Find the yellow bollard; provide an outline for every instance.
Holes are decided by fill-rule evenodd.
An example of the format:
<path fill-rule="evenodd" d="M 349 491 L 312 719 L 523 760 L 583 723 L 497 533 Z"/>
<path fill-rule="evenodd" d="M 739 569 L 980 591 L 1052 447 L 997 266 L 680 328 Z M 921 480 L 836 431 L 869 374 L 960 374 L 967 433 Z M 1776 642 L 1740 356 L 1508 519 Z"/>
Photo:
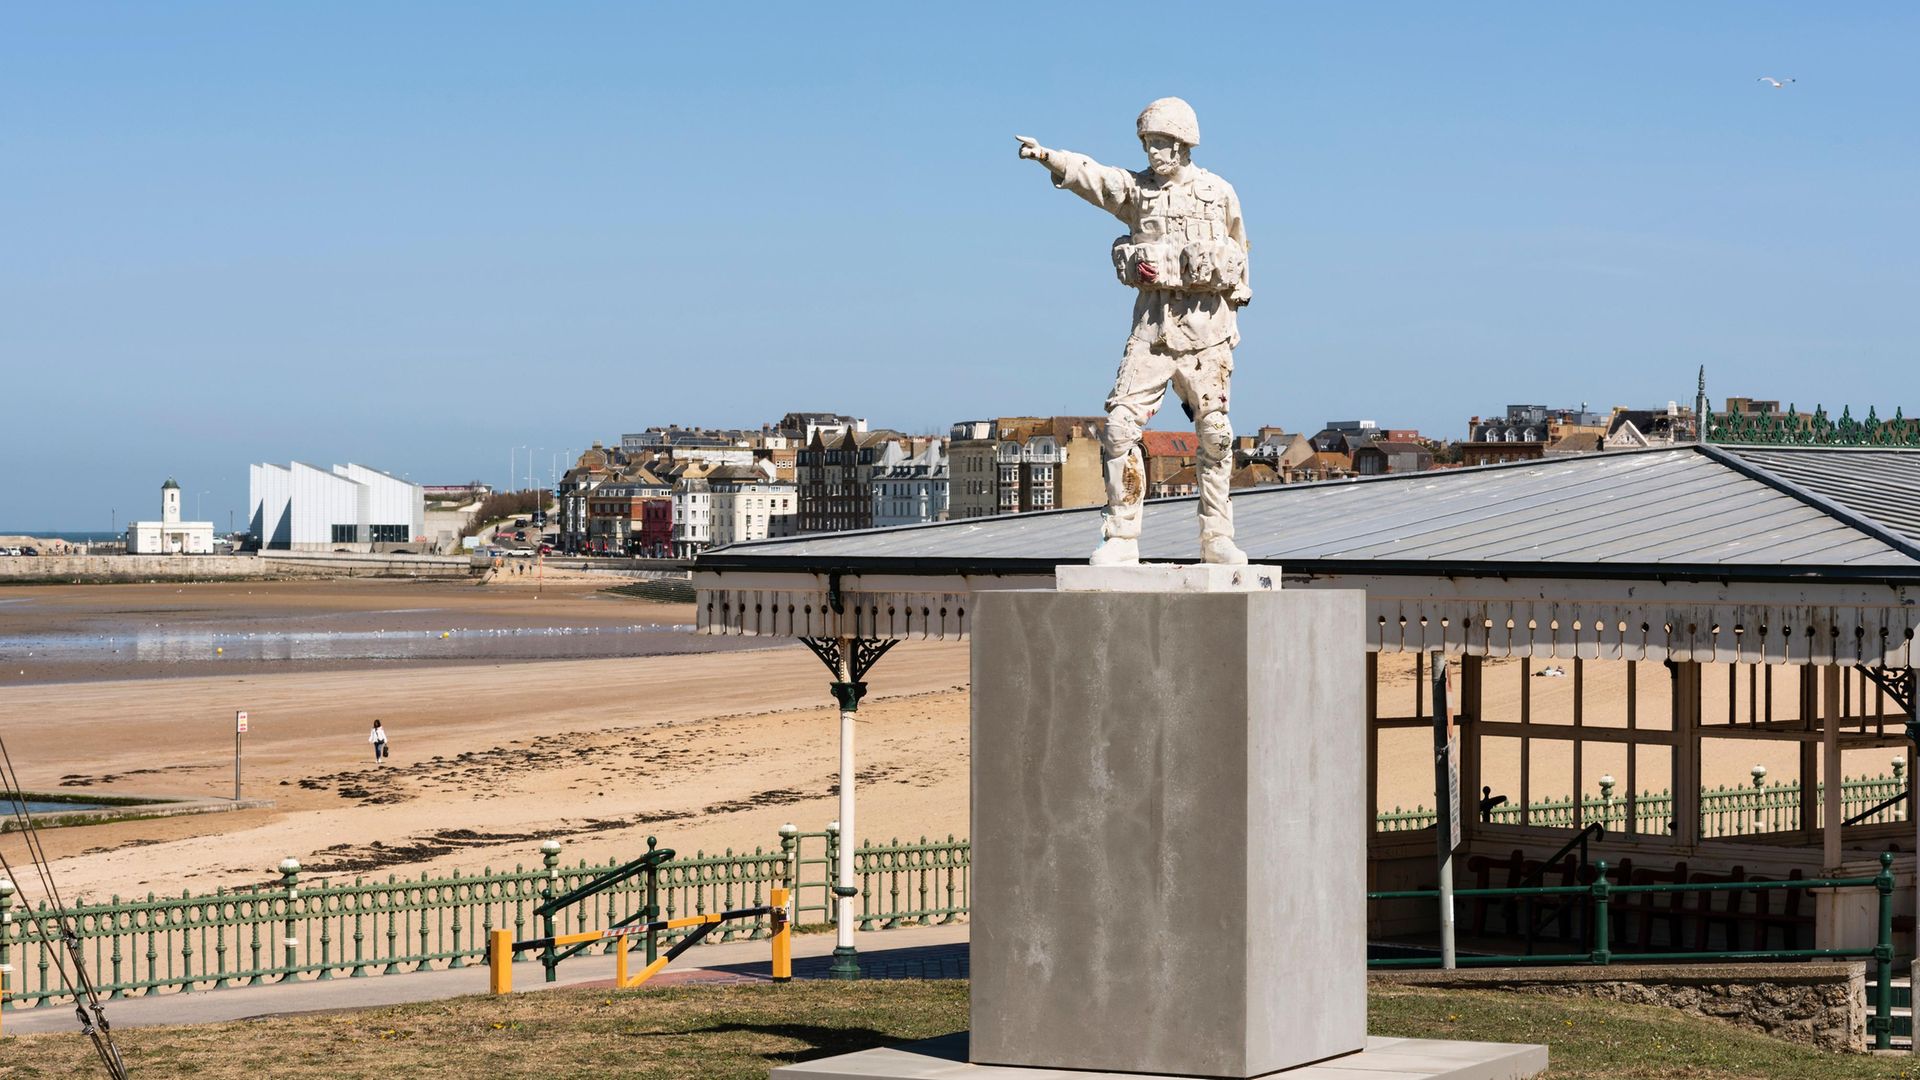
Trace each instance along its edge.
<path fill-rule="evenodd" d="M 511 930 L 495 929 L 489 934 L 489 993 L 497 995 L 510 993 L 512 988 L 511 966 L 513 958 Z"/>
<path fill-rule="evenodd" d="M 628 980 L 629 938 L 623 934 L 617 939 L 616 952 L 616 976 L 615 985 L 619 988 L 627 988 Z"/>
<path fill-rule="evenodd" d="M 788 915 L 788 890 L 784 888 L 772 888 L 770 892 L 770 903 L 775 909 L 772 919 L 773 924 L 771 974 L 773 982 L 782 983 L 791 981 L 791 930 Z"/>

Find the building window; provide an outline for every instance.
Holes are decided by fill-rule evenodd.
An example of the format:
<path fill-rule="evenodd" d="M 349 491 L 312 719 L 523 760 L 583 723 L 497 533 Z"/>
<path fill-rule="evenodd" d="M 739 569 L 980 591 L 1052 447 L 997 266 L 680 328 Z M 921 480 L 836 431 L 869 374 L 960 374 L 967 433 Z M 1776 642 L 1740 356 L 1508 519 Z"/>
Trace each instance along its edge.
<path fill-rule="evenodd" d="M 407 543 L 410 539 L 410 527 L 406 525 L 372 525 L 372 542 L 377 543 Z"/>
<path fill-rule="evenodd" d="M 358 541 L 357 526 L 349 525 L 333 524 L 331 528 L 332 543 L 354 543 Z"/>

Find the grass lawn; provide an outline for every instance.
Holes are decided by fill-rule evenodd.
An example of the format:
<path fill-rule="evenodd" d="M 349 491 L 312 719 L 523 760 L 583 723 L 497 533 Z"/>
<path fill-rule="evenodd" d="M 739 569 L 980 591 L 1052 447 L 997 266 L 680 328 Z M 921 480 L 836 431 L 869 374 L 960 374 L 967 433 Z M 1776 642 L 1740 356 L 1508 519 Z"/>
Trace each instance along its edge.
<path fill-rule="evenodd" d="M 533 1078 L 751 1078 L 761 1080 L 778 1064 L 957 1030 L 967 1025 L 967 983 L 958 981 L 895 981 L 626 991 L 562 990 L 192 1027 L 129 1029 L 116 1033 L 133 1078 L 383 1078 L 395 1076 Z M 1884 1078 L 1920 1076 L 1909 1058 L 1828 1055 L 1659 1008 L 1506 993 L 1382 987 L 1373 994 L 1371 1024 L 1374 1034 L 1549 1044 L 1555 1078 L 1710 1080 L 1721 1078 Z M 102 1075 L 86 1040 L 75 1033 L 0 1039 L 0 1078 L 61 1080 Z"/>

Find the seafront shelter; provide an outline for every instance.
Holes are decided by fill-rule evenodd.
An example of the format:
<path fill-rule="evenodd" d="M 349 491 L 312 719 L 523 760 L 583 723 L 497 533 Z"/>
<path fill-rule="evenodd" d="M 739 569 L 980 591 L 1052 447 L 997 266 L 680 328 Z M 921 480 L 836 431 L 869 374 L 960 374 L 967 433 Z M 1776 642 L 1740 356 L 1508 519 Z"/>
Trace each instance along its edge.
<path fill-rule="evenodd" d="M 1280 573 L 1284 589 L 1364 589 L 1367 614 L 1351 645 L 1368 653 L 1368 790 L 1353 792 L 1376 810 L 1368 863 L 1370 890 L 1429 888 L 1436 882 L 1433 806 L 1432 671 L 1445 663 L 1462 738 L 1461 784 L 1470 794 L 1455 875 L 1459 887 L 1582 883 L 1604 858 L 1616 883 L 1872 876 L 1883 852 L 1894 851 L 1901 952 L 1911 956 L 1915 869 L 1913 716 L 1920 603 L 1920 449 L 1688 445 L 1234 492 L 1238 540 L 1258 572 Z M 700 632 L 799 638 L 829 663 L 843 710 L 843 776 L 853 776 L 852 716 L 867 673 L 897 641 L 965 638 L 971 597 L 989 589 L 1052 589 L 1054 566 L 1083 562 L 1098 541 L 1100 509 L 1089 508 L 752 542 L 704 553 L 694 566 Z M 1692 910 L 1647 911 L 1627 928 L 1643 947 L 1830 948 L 1873 944 L 1873 897 L 1822 891 L 1804 909 L 1755 891 Z M 1198 560 L 1189 498 L 1149 504 L 1141 555 L 1150 562 Z M 1578 935 L 1577 913 L 1551 918 L 1462 904 L 1464 936 Z M 1370 913 L 1376 939 L 1422 934 L 1433 913 L 1389 902 Z M 852 785 L 842 782 L 843 818 L 851 819 Z"/>

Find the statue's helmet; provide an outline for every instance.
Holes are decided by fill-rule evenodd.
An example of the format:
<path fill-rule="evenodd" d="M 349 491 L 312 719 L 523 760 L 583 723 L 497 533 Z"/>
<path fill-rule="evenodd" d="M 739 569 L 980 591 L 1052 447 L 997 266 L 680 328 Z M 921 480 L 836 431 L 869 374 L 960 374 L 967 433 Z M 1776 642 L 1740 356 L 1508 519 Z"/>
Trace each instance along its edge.
<path fill-rule="evenodd" d="M 1196 146 L 1200 140 L 1197 116 L 1189 104 L 1179 97 L 1164 97 L 1151 102 L 1139 115 L 1136 126 L 1138 134 L 1143 139 L 1149 134 L 1160 134 L 1174 138 L 1189 146 Z"/>

